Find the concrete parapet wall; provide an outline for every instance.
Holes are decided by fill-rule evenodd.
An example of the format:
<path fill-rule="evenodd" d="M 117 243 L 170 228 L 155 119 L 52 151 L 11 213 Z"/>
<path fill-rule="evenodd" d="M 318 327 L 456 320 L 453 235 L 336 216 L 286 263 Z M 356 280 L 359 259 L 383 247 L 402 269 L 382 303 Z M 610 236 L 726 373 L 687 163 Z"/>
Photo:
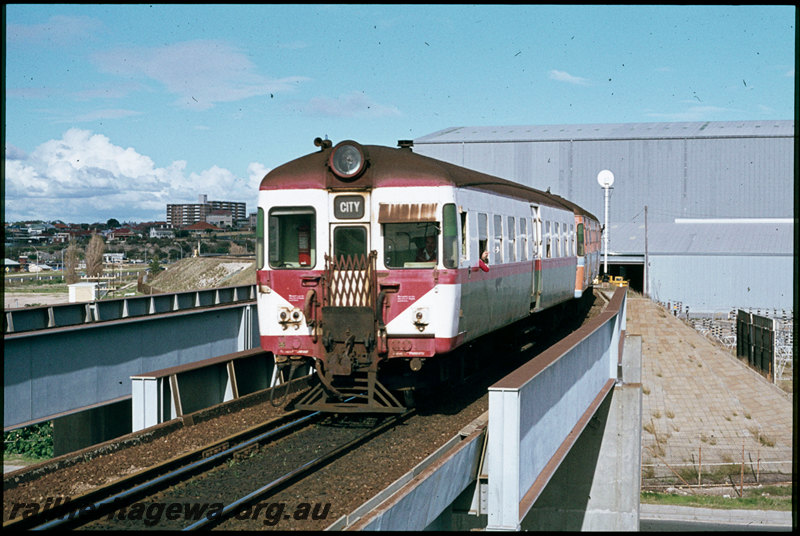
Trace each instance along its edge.
<path fill-rule="evenodd" d="M 520 530 L 520 524 L 580 435 L 592 416 L 602 404 L 616 381 L 620 362 L 621 341 L 625 330 L 626 292 L 620 288 L 615 293 L 606 311 L 563 340 L 489 388 L 489 441 L 487 453 L 489 481 L 488 494 L 488 530 Z"/>

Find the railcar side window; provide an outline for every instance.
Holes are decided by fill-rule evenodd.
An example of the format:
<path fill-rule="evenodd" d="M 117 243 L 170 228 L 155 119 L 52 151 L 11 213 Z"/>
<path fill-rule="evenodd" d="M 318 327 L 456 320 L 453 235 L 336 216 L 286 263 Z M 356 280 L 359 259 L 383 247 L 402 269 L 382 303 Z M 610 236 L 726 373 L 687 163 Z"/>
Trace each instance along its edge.
<path fill-rule="evenodd" d="M 435 268 L 438 258 L 438 244 L 439 222 L 405 222 L 403 223 L 383 223 L 384 249 L 384 263 L 387 268 Z M 428 237 L 433 237 L 436 247 L 431 258 L 424 253 Z"/>
<path fill-rule="evenodd" d="M 545 258 L 551 258 L 551 242 L 550 221 L 545 222 L 546 227 L 545 236 L 545 247 L 546 251 Z"/>
<path fill-rule="evenodd" d="M 482 213 L 478 215 L 478 239 L 479 243 L 478 256 L 480 258 L 484 251 L 488 251 L 488 218 L 487 214 Z"/>
<path fill-rule="evenodd" d="M 557 258 L 561 256 L 561 251 L 560 249 L 561 245 L 561 241 L 560 226 L 558 222 L 554 222 L 552 230 L 553 242 L 553 257 Z"/>
<path fill-rule="evenodd" d="M 495 263 L 503 263 L 503 244 L 502 221 L 502 215 L 494 215 L 494 223 L 495 251 Z"/>
<path fill-rule="evenodd" d="M 264 236 L 264 209 L 260 207 L 257 210 L 256 237 L 256 269 L 261 271 L 264 267 L 264 262 L 265 260 L 264 255 L 265 249 Z"/>
<path fill-rule="evenodd" d="M 456 204 L 445 204 L 443 208 L 443 263 L 446 268 L 456 268 L 458 265 L 458 218 Z"/>
<path fill-rule="evenodd" d="M 560 258 L 561 254 L 561 233 L 558 227 L 559 227 L 558 222 L 553 223 L 553 233 L 556 239 L 556 245 L 555 256 Z"/>
<path fill-rule="evenodd" d="M 555 245 L 555 257 L 561 257 L 561 236 L 559 230 L 559 223 L 555 221 L 554 225 Z"/>
<path fill-rule="evenodd" d="M 273 268 L 301 268 L 306 269 L 314 267 L 316 263 L 316 224 L 314 208 L 309 207 L 283 207 L 270 209 L 268 224 L 268 245 L 269 265 Z"/>
<path fill-rule="evenodd" d="M 528 254 L 528 248 L 527 223 L 527 218 L 522 217 L 519 221 L 520 229 L 521 253 L 521 260 L 523 261 L 527 260 Z"/>
<path fill-rule="evenodd" d="M 575 235 L 574 228 L 574 224 L 570 223 L 569 226 L 569 239 L 568 237 L 570 248 L 570 255 L 573 255 L 572 256 L 576 255 Z"/>
<path fill-rule="evenodd" d="M 577 256 L 585 256 L 584 235 L 584 223 L 579 223 L 577 227 Z"/>
<path fill-rule="evenodd" d="M 510 216 L 509 215 L 508 220 L 508 262 L 516 262 L 516 247 L 515 224 L 515 218 Z"/>
<path fill-rule="evenodd" d="M 468 212 L 464 211 L 460 213 L 461 221 L 461 234 L 462 238 L 461 245 L 461 255 L 463 259 L 468 259 L 468 239 L 467 216 Z"/>

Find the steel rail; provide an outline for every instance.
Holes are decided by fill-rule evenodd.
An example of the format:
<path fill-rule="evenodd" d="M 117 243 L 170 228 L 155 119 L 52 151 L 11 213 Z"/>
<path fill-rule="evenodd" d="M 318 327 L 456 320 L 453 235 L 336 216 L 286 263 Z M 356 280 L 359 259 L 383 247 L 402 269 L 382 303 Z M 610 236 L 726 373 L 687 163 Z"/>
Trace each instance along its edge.
<path fill-rule="evenodd" d="M 302 464 L 298 467 L 225 506 L 222 510 L 204 518 L 182 529 L 185 531 L 210 528 L 209 526 L 219 524 L 232 514 L 237 512 L 239 508 L 259 498 L 280 490 L 285 486 L 310 474 L 316 469 L 333 461 L 343 453 L 357 446 L 371 438 L 396 425 L 415 413 L 417 411 L 412 409 L 400 414 L 390 417 L 385 421 L 377 426 L 329 452 Z"/>
<path fill-rule="evenodd" d="M 123 506 L 141 494 L 160 485 L 220 461 L 252 446 L 303 425 L 315 418 L 322 416 L 321 412 L 314 412 L 284 424 L 230 447 L 226 448 L 209 456 L 176 469 L 120 492 L 98 500 L 90 499 L 95 495 L 103 493 L 107 488 L 91 492 L 86 495 L 35 516 L 24 517 L 19 520 L 4 523 L 3 529 L 14 528 L 37 530 L 46 530 L 84 525 L 103 514 L 110 508 Z M 161 470 L 166 466 L 170 466 L 226 443 L 233 439 L 227 438 L 219 442 L 168 461 L 155 467 L 146 470 L 125 480 L 140 479 Z M 238 437 L 252 433 L 252 429 L 233 436 Z M 116 489 L 122 483 L 118 481 L 109 486 Z M 38 525 L 43 516 L 49 520 Z"/>

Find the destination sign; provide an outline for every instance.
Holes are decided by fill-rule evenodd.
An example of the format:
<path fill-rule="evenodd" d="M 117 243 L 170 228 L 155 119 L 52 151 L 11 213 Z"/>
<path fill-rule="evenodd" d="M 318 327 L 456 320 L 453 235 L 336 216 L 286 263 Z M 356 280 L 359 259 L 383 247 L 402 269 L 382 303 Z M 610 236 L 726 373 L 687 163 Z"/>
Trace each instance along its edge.
<path fill-rule="evenodd" d="M 365 202 L 363 196 L 353 195 L 341 195 L 334 198 L 334 214 L 337 219 L 359 219 L 363 217 L 365 212 Z"/>

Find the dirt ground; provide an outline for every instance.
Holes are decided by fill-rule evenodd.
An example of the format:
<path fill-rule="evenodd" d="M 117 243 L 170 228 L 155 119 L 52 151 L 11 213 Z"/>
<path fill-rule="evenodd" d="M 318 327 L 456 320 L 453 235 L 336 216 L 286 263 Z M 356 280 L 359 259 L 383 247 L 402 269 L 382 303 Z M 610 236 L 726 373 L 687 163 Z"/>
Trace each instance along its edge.
<path fill-rule="evenodd" d="M 35 304 L 44 305 L 49 305 L 65 303 L 69 303 L 69 293 L 66 291 L 61 293 L 10 292 L 4 292 L 4 309 L 20 308 Z"/>
<path fill-rule="evenodd" d="M 188 290 L 255 284 L 255 261 L 246 258 L 224 257 L 184 258 L 148 280 L 148 284 L 160 292 L 176 292 Z"/>

